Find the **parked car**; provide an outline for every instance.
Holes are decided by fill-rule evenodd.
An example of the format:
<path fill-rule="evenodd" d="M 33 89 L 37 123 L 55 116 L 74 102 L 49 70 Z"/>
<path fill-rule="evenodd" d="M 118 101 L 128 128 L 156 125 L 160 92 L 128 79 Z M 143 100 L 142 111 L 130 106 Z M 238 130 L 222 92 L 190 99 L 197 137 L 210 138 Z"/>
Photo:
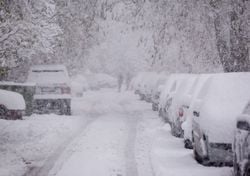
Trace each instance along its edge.
<path fill-rule="evenodd" d="M 77 75 L 71 78 L 71 92 L 73 96 L 78 97 L 82 97 L 84 92 L 88 90 L 89 88 L 88 82 L 87 82 L 86 78 L 82 75 Z"/>
<path fill-rule="evenodd" d="M 156 85 L 158 80 L 160 77 L 160 75 L 156 73 L 152 72 L 153 73 L 149 73 L 149 74 L 145 79 L 144 86 L 143 95 L 144 93 L 144 98 L 146 102 L 150 103 L 152 102 L 152 98 L 153 90 L 156 89 Z"/>
<path fill-rule="evenodd" d="M 241 113 L 245 105 L 248 101 L 248 96 L 250 88 L 250 73 L 223 73 L 221 74 L 213 74 L 209 80 L 204 84 L 196 99 L 194 100 L 193 117 L 193 124 L 194 152 L 194 156 L 197 161 L 204 165 L 233 165 L 233 158 L 232 145 L 234 137 L 235 123 L 237 115 Z"/>
<path fill-rule="evenodd" d="M 171 74 L 169 78 L 165 85 L 161 95 L 160 97 L 159 108 L 159 116 L 162 117 L 165 122 L 170 123 L 169 109 L 173 102 L 173 99 L 176 94 L 176 93 L 179 88 L 181 84 L 181 83 L 187 75 L 185 74 Z"/>
<path fill-rule="evenodd" d="M 210 76 L 209 74 L 201 74 L 203 75 L 199 75 L 192 87 L 187 95 L 185 95 L 186 101 L 188 103 L 190 103 L 189 108 L 183 114 L 185 121 L 182 123 L 181 128 L 183 129 L 184 135 L 184 147 L 188 149 L 193 149 L 193 136 L 192 125 L 194 106 L 194 101 L 193 100 L 197 99 L 198 94 L 203 87 L 204 84 L 209 80 Z"/>
<path fill-rule="evenodd" d="M 25 101 L 26 106 L 25 115 L 25 116 L 29 116 L 32 115 L 33 111 L 33 103 L 35 91 L 36 87 L 34 83 L 26 83 L 8 82 L 4 81 L 3 83 L 1 80 L 0 85 L 0 89 L 6 90 L 9 91 L 18 93 L 22 95 Z"/>
<path fill-rule="evenodd" d="M 35 66 L 31 67 L 28 78 L 28 81 L 36 83 L 36 92 L 34 98 L 34 105 L 33 105 L 35 114 L 36 113 L 42 114 L 45 113 L 55 113 L 61 115 L 70 115 L 71 113 L 71 94 L 70 81 L 66 67 L 62 65 L 37 65 L 39 66 Z"/>
<path fill-rule="evenodd" d="M 182 128 L 182 123 L 185 122 L 187 116 L 188 110 L 190 106 L 195 86 L 197 83 L 197 79 L 198 79 L 197 75 L 193 74 L 188 74 L 190 75 L 185 75 L 185 79 L 182 80 L 179 86 L 175 92 L 169 95 L 172 100 L 172 103 L 168 110 L 170 124 L 171 126 L 171 132 L 173 136 L 178 137 L 183 137 L 184 132 Z"/>
<path fill-rule="evenodd" d="M 145 74 L 145 72 L 141 72 L 139 73 L 132 79 L 130 87 L 136 92 L 134 93 L 139 95 L 140 93 L 141 86 L 143 78 Z"/>
<path fill-rule="evenodd" d="M 237 176 L 249 176 L 250 174 L 250 102 L 248 102 L 243 111 L 241 115 L 238 116 L 236 124 L 236 129 L 234 137 L 234 143 L 233 147 L 234 157 L 234 175 Z"/>
<path fill-rule="evenodd" d="M 141 100 L 144 100 L 149 101 L 149 97 L 151 88 L 150 85 L 151 87 L 151 81 L 155 78 L 153 77 L 157 74 L 153 72 L 141 72 L 138 78 L 136 85 L 136 90 L 135 94 L 136 92 L 140 97 Z"/>
<path fill-rule="evenodd" d="M 163 87 L 167 80 L 168 76 L 165 74 L 159 74 L 155 80 L 154 79 L 153 84 L 151 92 L 152 92 L 151 95 L 150 99 L 152 104 L 152 110 L 154 111 L 158 111 L 158 108 L 160 95 L 163 89 Z"/>
<path fill-rule="evenodd" d="M 0 89 L 0 119 L 4 119 L 13 120 L 22 119 L 22 117 L 25 113 L 25 101 L 22 95 L 18 93 L 9 91 L 3 90 Z"/>
<path fill-rule="evenodd" d="M 159 111 L 160 96 L 164 89 L 164 83 L 163 85 L 159 85 L 156 90 L 156 91 L 153 92 L 152 97 L 152 110 L 155 111 Z"/>

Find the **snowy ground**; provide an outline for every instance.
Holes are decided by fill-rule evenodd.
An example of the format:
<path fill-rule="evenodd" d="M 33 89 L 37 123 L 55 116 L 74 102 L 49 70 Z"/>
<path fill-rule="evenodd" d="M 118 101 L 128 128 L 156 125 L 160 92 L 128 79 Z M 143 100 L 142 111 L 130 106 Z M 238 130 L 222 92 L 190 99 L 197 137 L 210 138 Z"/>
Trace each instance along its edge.
<path fill-rule="evenodd" d="M 73 102 L 73 117 L 50 115 L 34 115 L 22 121 L 0 121 L 0 176 L 53 176 L 79 176 L 166 176 L 180 176 L 184 175 L 197 176 L 203 175 L 224 176 L 231 174 L 231 168 L 224 168 L 204 167 L 196 163 L 192 156 L 192 151 L 184 149 L 182 140 L 172 137 L 169 131 L 169 127 L 161 122 L 156 113 L 151 110 L 150 104 L 139 101 L 137 97 L 130 92 L 118 93 L 114 90 L 107 89 L 95 92 L 88 92 L 81 98 L 75 98 Z"/>

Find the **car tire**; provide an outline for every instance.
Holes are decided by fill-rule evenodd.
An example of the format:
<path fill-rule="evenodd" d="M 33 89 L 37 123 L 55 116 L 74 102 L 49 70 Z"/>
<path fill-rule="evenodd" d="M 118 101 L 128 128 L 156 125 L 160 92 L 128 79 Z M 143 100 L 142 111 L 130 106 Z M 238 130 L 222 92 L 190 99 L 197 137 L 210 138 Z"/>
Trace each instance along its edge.
<path fill-rule="evenodd" d="M 209 166 L 213 165 L 211 161 L 207 158 L 202 158 L 198 153 L 195 148 L 195 146 L 193 150 L 195 160 L 200 164 L 204 165 L 205 166 Z"/>
<path fill-rule="evenodd" d="M 158 111 L 158 107 L 157 109 L 156 104 L 155 106 L 153 102 L 152 105 L 152 110 L 154 111 Z"/>
<path fill-rule="evenodd" d="M 193 145 L 191 141 L 189 139 L 185 139 L 184 142 L 184 148 L 189 149 L 193 149 Z"/>
<path fill-rule="evenodd" d="M 65 113 L 65 115 L 71 116 L 69 115 L 71 115 L 71 107 L 67 107 L 67 109 Z"/>
<path fill-rule="evenodd" d="M 4 105 L 0 105 L 0 119 L 7 119 L 7 109 Z"/>

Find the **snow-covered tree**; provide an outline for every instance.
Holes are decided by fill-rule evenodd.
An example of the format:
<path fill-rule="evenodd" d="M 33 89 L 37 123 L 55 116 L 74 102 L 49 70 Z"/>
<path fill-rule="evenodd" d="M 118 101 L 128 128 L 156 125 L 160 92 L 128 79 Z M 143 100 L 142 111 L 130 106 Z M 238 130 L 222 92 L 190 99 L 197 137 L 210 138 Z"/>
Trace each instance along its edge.
<path fill-rule="evenodd" d="M 53 55 L 54 49 L 57 43 L 58 36 L 61 32 L 59 25 L 56 23 L 55 14 L 55 2 L 52 0 L 41 0 L 37 1 L 33 0 L 31 1 L 19 0 L 15 1 L 1 0 L 0 13 L 0 66 L 3 67 L 5 66 L 13 68 L 14 67 L 13 71 L 20 75 L 20 71 L 26 72 L 27 66 L 31 63 L 43 63 L 50 59 L 50 55 Z M 13 72 L 12 77 L 19 78 Z"/>

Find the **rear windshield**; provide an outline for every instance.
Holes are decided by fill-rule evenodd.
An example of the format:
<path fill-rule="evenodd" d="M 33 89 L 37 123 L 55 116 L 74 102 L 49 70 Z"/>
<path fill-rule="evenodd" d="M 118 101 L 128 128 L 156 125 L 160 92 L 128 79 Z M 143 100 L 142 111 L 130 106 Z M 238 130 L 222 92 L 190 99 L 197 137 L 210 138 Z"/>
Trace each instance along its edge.
<path fill-rule="evenodd" d="M 30 72 L 29 79 L 28 77 L 29 82 L 32 82 L 44 84 L 51 83 L 51 84 L 56 83 L 67 83 L 68 81 L 68 77 L 64 70 L 33 70 Z"/>

